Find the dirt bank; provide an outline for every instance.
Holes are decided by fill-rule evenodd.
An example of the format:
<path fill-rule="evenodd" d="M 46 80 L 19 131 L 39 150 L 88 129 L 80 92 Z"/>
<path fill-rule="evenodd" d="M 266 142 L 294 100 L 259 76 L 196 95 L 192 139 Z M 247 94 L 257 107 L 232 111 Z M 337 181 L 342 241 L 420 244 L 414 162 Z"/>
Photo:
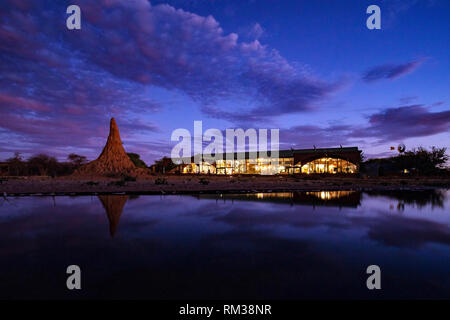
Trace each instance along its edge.
<path fill-rule="evenodd" d="M 239 177 L 219 176 L 153 176 L 135 181 L 126 181 L 118 179 L 94 177 L 87 179 L 49 178 L 37 177 L 8 178 L 0 184 L 0 193 L 4 195 L 61 194 L 107 194 L 111 193 L 170 194 L 209 193 L 271 192 L 337 190 L 415 190 L 441 188 L 450 188 L 450 178 L 368 178 L 346 177 L 303 177 L 281 176 L 243 176 Z"/>

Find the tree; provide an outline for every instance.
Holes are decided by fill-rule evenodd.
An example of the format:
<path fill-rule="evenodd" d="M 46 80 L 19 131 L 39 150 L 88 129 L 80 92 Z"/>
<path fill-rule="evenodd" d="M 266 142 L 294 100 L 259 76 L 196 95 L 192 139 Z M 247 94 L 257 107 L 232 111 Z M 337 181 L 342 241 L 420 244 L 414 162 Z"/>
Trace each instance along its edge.
<path fill-rule="evenodd" d="M 77 168 L 86 163 L 87 163 L 87 158 L 84 156 L 78 155 L 74 153 L 70 153 L 67 158 L 72 164 L 75 168 Z"/>
<path fill-rule="evenodd" d="M 396 157 L 395 156 L 396 163 L 398 168 L 402 170 L 406 169 L 410 171 L 419 173 L 423 174 L 427 174 L 436 172 L 443 168 L 449 158 L 446 152 L 446 148 L 438 148 L 433 146 L 430 151 L 423 147 L 418 147 L 420 148 L 410 150 Z"/>
<path fill-rule="evenodd" d="M 145 162 L 141 159 L 140 160 L 140 155 L 135 153 L 127 153 L 128 157 L 129 157 L 136 167 L 141 168 L 147 168 L 147 166 Z"/>
<path fill-rule="evenodd" d="M 156 172 L 161 173 L 166 173 L 176 167 L 171 158 L 165 156 L 162 159 L 155 161 L 154 167 Z"/>
<path fill-rule="evenodd" d="M 38 154 L 28 159 L 28 166 L 31 174 L 55 176 L 57 171 L 58 163 L 58 161 L 53 157 L 49 156 L 45 154 Z"/>
<path fill-rule="evenodd" d="M 9 158 L 5 161 L 8 163 L 9 169 L 9 175 L 17 176 L 20 175 L 25 175 L 26 171 L 26 164 L 23 159 L 19 152 L 14 152 L 14 157 L 10 158 Z"/>

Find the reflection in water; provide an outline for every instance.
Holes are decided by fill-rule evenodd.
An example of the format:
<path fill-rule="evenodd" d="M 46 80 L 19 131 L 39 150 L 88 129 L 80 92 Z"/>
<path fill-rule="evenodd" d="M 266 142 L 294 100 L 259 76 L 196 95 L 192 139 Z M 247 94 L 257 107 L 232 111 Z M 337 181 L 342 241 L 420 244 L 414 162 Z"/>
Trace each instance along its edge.
<path fill-rule="evenodd" d="M 348 207 L 355 207 L 355 208 L 361 204 L 361 198 L 362 194 L 358 191 L 322 191 L 318 192 L 300 192 L 294 193 L 294 198 L 296 203 L 300 203 L 318 206 L 324 205 L 325 206 Z"/>
<path fill-rule="evenodd" d="M 115 234 L 119 224 L 120 217 L 122 213 L 125 204 L 130 197 L 127 195 L 99 195 L 98 197 L 102 204 L 106 212 L 109 222 L 110 235 L 113 237 Z"/>
<path fill-rule="evenodd" d="M 316 197 L 326 201 L 327 200 L 336 199 L 348 196 L 350 194 L 354 193 L 354 191 L 322 191 L 318 192 L 305 192 L 306 195 L 312 195 Z"/>
<path fill-rule="evenodd" d="M 59 298 L 214 299 L 391 298 L 450 298 L 450 221 L 448 191 L 365 193 L 350 191 L 207 195 L 193 196 L 152 196 L 142 195 L 138 198 L 124 195 L 90 197 L 52 197 L 16 197 L 6 199 L 0 207 L 0 261 L 8 263 L 0 263 L 0 298 Z M 65 269 L 73 263 L 83 269 L 85 288 L 76 294 L 65 289 Z M 366 267 L 375 263 L 382 268 L 383 289 L 376 293 L 366 289 Z M 390 211 L 389 204 L 404 203 L 404 212 Z M 105 231 L 108 221 L 110 232 Z"/>
<path fill-rule="evenodd" d="M 405 208 L 405 204 L 413 206 L 414 205 L 420 208 L 429 205 L 433 208 L 436 207 L 443 208 L 446 197 L 446 191 L 437 189 L 431 189 L 429 190 L 416 190 L 410 191 L 398 190 L 376 191 L 370 191 L 366 193 L 372 196 L 380 196 L 387 197 L 393 199 L 398 200 L 397 209 L 402 212 Z"/>
<path fill-rule="evenodd" d="M 227 200 L 256 201 L 264 202 L 281 203 L 298 204 L 318 206 L 354 207 L 357 207 L 361 202 L 361 192 L 357 191 L 321 191 L 319 192 L 288 192 L 266 193 L 229 194 L 212 195 L 204 194 L 196 196 L 199 199 L 213 199 L 226 201 Z"/>

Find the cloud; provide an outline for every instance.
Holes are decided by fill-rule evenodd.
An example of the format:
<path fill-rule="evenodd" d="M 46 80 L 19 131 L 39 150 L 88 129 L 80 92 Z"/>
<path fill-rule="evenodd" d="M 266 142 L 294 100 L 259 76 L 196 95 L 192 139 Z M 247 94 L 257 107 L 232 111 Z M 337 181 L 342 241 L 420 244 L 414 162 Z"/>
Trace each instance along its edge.
<path fill-rule="evenodd" d="M 409 138 L 429 136 L 441 133 L 449 132 L 450 126 L 450 111 L 433 112 L 423 105 L 418 104 L 385 109 L 367 116 L 367 123 L 361 123 L 360 125 L 336 124 L 326 126 L 310 125 L 301 125 L 283 129 L 280 129 L 280 149 L 297 148 L 312 148 L 314 144 L 318 147 L 335 147 L 341 145 L 345 146 L 366 144 L 367 139 L 373 139 L 379 143 L 383 143 L 395 141 L 401 141 Z"/>
<path fill-rule="evenodd" d="M 262 37 L 265 31 L 259 23 L 256 23 L 252 25 L 248 32 L 248 36 L 254 39 L 258 39 Z"/>
<path fill-rule="evenodd" d="M 57 148 L 56 153 L 63 153 L 69 140 L 72 146 L 89 151 L 92 157 L 101 146 L 108 118 L 113 115 L 131 129 L 135 120 L 164 108 L 146 94 L 151 86 L 184 93 L 200 104 L 205 115 L 234 121 L 268 121 L 272 116 L 312 110 L 317 102 L 327 97 L 341 87 L 342 81 L 328 82 L 303 72 L 280 55 L 278 51 L 260 43 L 257 39 L 250 42 L 240 41 L 237 33 L 226 34 L 213 16 L 202 16 L 164 4 L 154 5 L 145 0 L 121 1 L 117 0 L 79 1 L 43 1 L 39 3 L 12 0 L 2 3 L 0 30 L 0 103 L 4 117 L 0 122 L 2 139 L 15 135 L 18 148 L 26 145 L 35 149 Z M 64 22 L 66 6 L 76 4 L 82 8 L 82 30 L 68 31 Z M 243 104 L 243 110 L 226 109 L 218 107 L 225 98 L 249 103 Z M 139 124 L 139 130 L 158 131 L 156 124 Z M 257 24 L 253 27 L 256 37 L 261 35 L 262 27 Z"/>
<path fill-rule="evenodd" d="M 375 137 L 382 142 L 389 142 L 393 140 L 401 140 L 414 137 L 428 136 L 441 133 L 446 132 L 450 129 L 450 111 L 434 112 L 428 111 L 430 110 L 421 104 L 386 109 L 378 113 L 373 114 L 368 117 L 369 121 L 368 126 L 354 130 L 350 135 L 354 137 Z"/>
<path fill-rule="evenodd" d="M 402 64 L 387 64 L 376 66 L 368 70 L 363 74 L 362 79 L 366 82 L 372 82 L 384 79 L 392 80 L 407 74 L 411 73 L 417 69 L 424 61 L 423 59 L 417 60 L 412 61 Z"/>
<path fill-rule="evenodd" d="M 50 111 L 50 107 L 40 102 L 31 99 L 23 98 L 6 94 L 0 93 L 0 107 L 1 105 L 4 112 L 6 108 L 14 108 L 15 110 L 20 109 L 30 110 L 35 111 Z"/>
<path fill-rule="evenodd" d="M 208 106 L 217 105 L 217 101 L 226 98 L 239 99 L 243 101 L 253 100 L 255 106 L 249 111 L 244 112 L 245 115 L 259 114 L 258 118 L 267 118 L 273 115 L 304 111 L 312 108 L 314 103 L 339 88 L 339 83 L 329 83 L 301 73 L 274 49 L 269 48 L 258 41 L 241 42 L 237 33 L 225 34 L 218 21 L 211 16 L 203 17 L 168 5 L 144 6 L 138 11 L 135 5 L 113 1 L 116 14 L 111 18 L 111 2 L 104 3 L 100 2 L 83 4 L 83 9 L 86 5 L 88 25 L 80 37 L 70 37 L 66 39 L 75 47 L 83 47 L 83 52 L 88 59 L 100 67 L 119 77 L 144 84 L 162 87 L 170 90 L 175 89 L 184 92 L 203 105 L 206 114 L 215 117 Z M 227 110 L 225 117 L 230 120 L 241 118 L 236 110 Z M 88 43 L 110 49 L 103 52 L 86 45 Z M 105 30 L 104 35 L 99 37 L 96 30 Z M 257 24 L 255 31 L 261 34 L 261 28 Z"/>

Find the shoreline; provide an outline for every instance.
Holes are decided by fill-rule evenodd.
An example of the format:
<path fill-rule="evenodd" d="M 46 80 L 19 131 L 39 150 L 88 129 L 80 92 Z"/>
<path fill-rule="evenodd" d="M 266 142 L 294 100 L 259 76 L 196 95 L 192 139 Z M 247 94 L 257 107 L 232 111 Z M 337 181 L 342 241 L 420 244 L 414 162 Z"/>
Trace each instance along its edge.
<path fill-rule="evenodd" d="M 310 177 L 276 176 L 249 177 L 235 176 L 166 176 L 149 177 L 135 181 L 125 181 L 116 179 L 100 177 L 89 179 L 82 179 L 30 177 L 4 180 L 0 185 L 0 194 L 4 196 L 54 196 L 118 194 L 141 195 L 181 195 L 204 194 L 229 194 L 283 192 L 352 191 L 387 191 L 392 190 L 415 191 L 450 188 L 450 178 L 409 178 L 381 177 L 373 178 L 341 177 Z"/>

